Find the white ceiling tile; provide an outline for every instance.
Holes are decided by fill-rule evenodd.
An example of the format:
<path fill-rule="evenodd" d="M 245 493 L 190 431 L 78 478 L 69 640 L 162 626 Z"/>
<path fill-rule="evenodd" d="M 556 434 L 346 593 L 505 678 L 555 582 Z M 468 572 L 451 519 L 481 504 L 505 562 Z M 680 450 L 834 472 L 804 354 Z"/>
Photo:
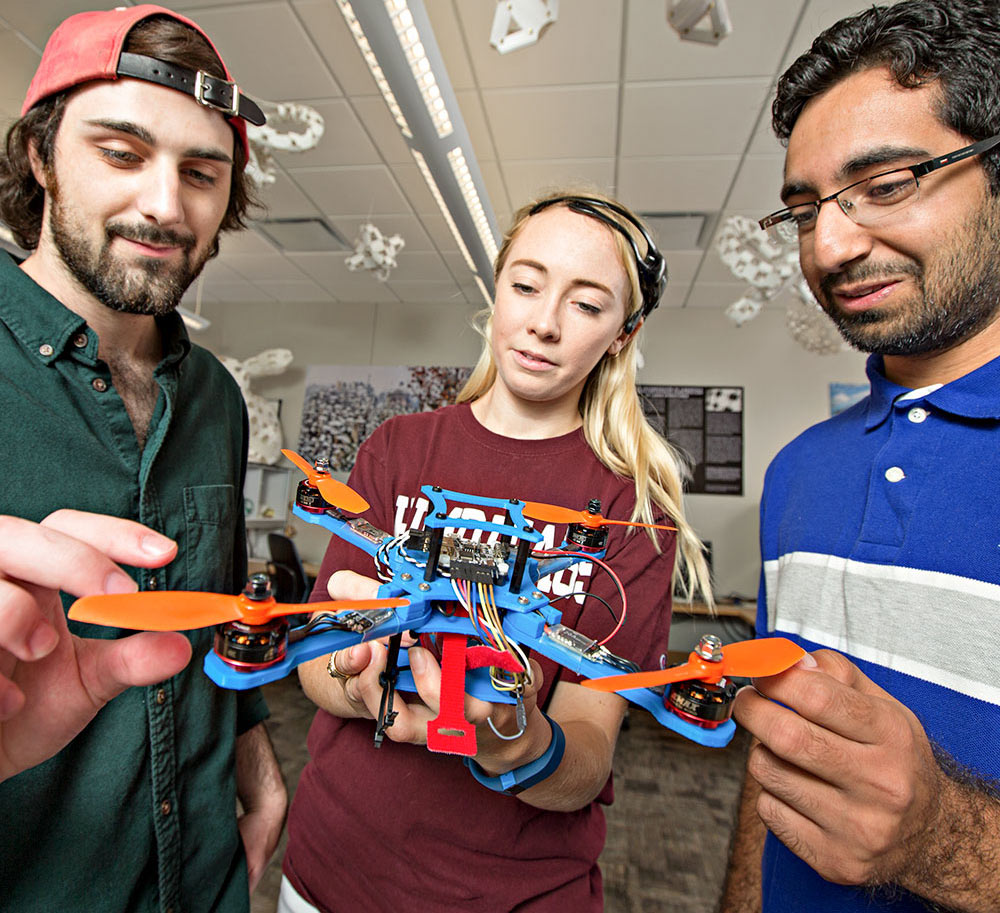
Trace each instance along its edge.
<path fill-rule="evenodd" d="M 469 65 L 466 48 L 461 28 L 455 16 L 455 10 L 451 0 L 425 0 L 424 5 L 431 23 L 434 39 L 437 45 L 453 88 L 455 91 L 473 88 L 475 84 L 471 69 Z"/>
<path fill-rule="evenodd" d="M 479 165 L 489 202 L 495 217 L 498 209 L 509 209 L 507 186 L 499 164 L 494 161 L 480 161 Z"/>
<path fill-rule="evenodd" d="M 331 0 L 292 0 L 292 7 L 300 19 L 346 96 L 351 97 L 358 95 L 378 95 L 378 89 L 336 3 Z"/>
<path fill-rule="evenodd" d="M 0 29 L 0 112 L 5 120 L 17 118 L 29 84 L 40 59 L 38 53 L 26 43 L 16 32 L 6 29 Z"/>
<path fill-rule="evenodd" d="M 381 95 L 367 96 L 355 96 L 350 97 L 350 103 L 376 146 L 383 160 L 390 164 L 401 162 L 412 163 L 413 159 L 409 148 Z"/>
<path fill-rule="evenodd" d="M 673 83 L 627 84 L 623 99 L 621 155 L 625 156 L 741 154 L 748 144 L 759 109 L 770 84 L 766 81 L 755 79 L 734 81 L 689 81 Z"/>
<path fill-rule="evenodd" d="M 496 159 L 497 155 L 488 126 L 485 112 L 478 91 L 464 91 L 456 93 L 462 117 L 470 137 L 477 160 L 481 162 Z"/>
<path fill-rule="evenodd" d="M 261 280 L 277 281 L 282 280 L 301 281 L 306 278 L 299 269 L 284 256 L 278 253 L 263 254 L 238 254 L 234 253 L 227 255 L 223 265 L 249 281 L 257 283 Z"/>
<path fill-rule="evenodd" d="M 408 252 L 404 249 L 397 257 L 398 267 L 391 272 L 391 279 L 395 281 L 436 281 L 451 280 L 450 274 L 440 255 L 435 251 L 414 251 Z"/>
<path fill-rule="evenodd" d="M 614 177 L 614 159 L 608 159 L 521 161 L 510 161 L 501 165 L 513 205 L 519 206 L 549 191 L 556 189 L 596 188 L 606 193 L 613 191 Z"/>
<path fill-rule="evenodd" d="M 711 76 L 750 76 L 771 75 L 788 42 L 790 34 L 804 0 L 737 0 L 728 4 L 734 31 L 716 46 L 681 39 L 666 21 L 667 4 L 662 0 L 631 0 L 628 10 L 626 80 L 642 79 L 693 78 Z"/>
<path fill-rule="evenodd" d="M 690 283 L 679 282 L 669 282 L 659 306 L 660 310 L 667 310 L 681 308 L 686 299 L 690 289 Z M 648 347 L 643 350 L 648 353 Z"/>
<path fill-rule="evenodd" d="M 393 164 L 392 172 L 408 203 L 422 219 L 424 215 L 440 215 L 440 210 L 426 183 L 419 169 L 411 157 L 409 162 Z"/>
<path fill-rule="evenodd" d="M 469 270 L 459 250 L 453 234 L 439 211 L 435 206 L 435 211 L 422 213 L 419 218 L 435 247 L 443 256 L 452 255 L 460 259 L 463 264 L 462 268 L 467 274 Z"/>
<path fill-rule="evenodd" d="M 750 210 L 759 212 L 759 218 L 782 207 L 780 193 L 783 177 L 783 156 L 747 156 L 743 159 L 726 206 L 736 210 Z"/>
<path fill-rule="evenodd" d="M 279 302 L 333 301 L 332 296 L 317 284 L 309 280 L 258 280 L 255 284 Z"/>
<path fill-rule="evenodd" d="M 552 158 L 606 158 L 615 154 L 616 119 L 618 92 L 617 85 L 602 85 L 514 90 L 492 90 L 484 93 L 486 109 L 493 125 L 493 135 L 500 160 Z"/>
<path fill-rule="evenodd" d="M 363 165 L 380 163 L 381 159 L 378 152 L 351 106 L 343 98 L 309 103 L 324 118 L 324 133 L 314 148 L 301 151 L 275 153 L 275 158 L 287 168 L 295 168 L 340 165 Z"/>
<path fill-rule="evenodd" d="M 205 9 L 198 13 L 197 22 L 213 39 L 234 78 L 251 97 L 277 101 L 326 98 L 340 96 L 341 91 L 302 24 L 290 6 L 285 3 L 263 2 Z"/>
<path fill-rule="evenodd" d="M 226 258 L 231 254 L 255 255 L 264 257 L 276 254 L 276 249 L 272 243 L 254 230 L 228 232 L 222 235 L 220 239 L 221 254 L 219 258 L 221 262 L 225 263 Z"/>
<path fill-rule="evenodd" d="M 841 19 L 855 14 L 871 7 L 871 3 L 865 3 L 858 0 L 807 0 L 805 10 L 798 28 L 789 46 L 789 53 L 782 63 L 778 72 L 783 72 L 799 55 L 808 50 L 812 42 L 821 32 Z"/>
<path fill-rule="evenodd" d="M 479 85 L 484 88 L 500 88 L 609 82 L 618 80 L 622 17 L 622 0 L 572 0 L 561 5 L 557 21 L 544 29 L 537 43 L 502 55 L 488 44 L 496 2 L 460 2 L 455 4 L 471 48 L 471 56 Z"/>
<path fill-rule="evenodd" d="M 0 17 L 7 26 L 22 33 L 24 37 L 38 48 L 39 54 L 34 58 L 37 65 L 41 50 L 51 34 L 62 20 L 76 13 L 92 10 L 98 5 L 91 0 L 37 0 L 33 2 L 17 2 L 17 0 L 5 0 L 0 7 Z M 27 80 L 22 88 L 26 90 Z"/>
<path fill-rule="evenodd" d="M 288 254 L 289 259 L 337 300 L 359 302 L 398 301 L 398 298 L 386 283 L 380 282 L 373 274 L 361 271 L 355 272 L 348 270 L 345 264 L 346 255 L 318 254 Z"/>
<path fill-rule="evenodd" d="M 668 267 L 668 288 L 672 285 L 688 285 L 693 279 L 698 270 L 704 255 L 702 251 L 668 251 L 662 251 Z"/>
<path fill-rule="evenodd" d="M 719 156 L 715 157 L 625 158 L 620 160 L 618 195 L 626 204 L 644 212 L 714 212 L 720 209 L 740 160 L 737 156 Z"/>
<path fill-rule="evenodd" d="M 274 299 L 267 293 L 248 282 L 216 282 L 206 279 L 205 288 L 206 295 L 211 295 L 215 300 L 223 302 L 241 302 L 270 301 Z M 211 319 L 210 312 L 203 315 Z"/>
<path fill-rule="evenodd" d="M 294 180 L 280 170 L 275 173 L 275 182 L 262 187 L 259 194 L 266 208 L 265 219 L 317 217 L 319 213 L 307 194 Z"/>
<path fill-rule="evenodd" d="M 453 281 L 412 281 L 396 280 L 390 276 L 389 284 L 393 290 L 403 302 L 448 304 L 465 305 L 465 298 L 457 284 Z"/>
<path fill-rule="evenodd" d="M 317 169 L 290 169 L 297 183 L 322 211 L 332 216 L 397 214 L 409 212 L 409 208 L 388 168 L 383 165 Z"/>

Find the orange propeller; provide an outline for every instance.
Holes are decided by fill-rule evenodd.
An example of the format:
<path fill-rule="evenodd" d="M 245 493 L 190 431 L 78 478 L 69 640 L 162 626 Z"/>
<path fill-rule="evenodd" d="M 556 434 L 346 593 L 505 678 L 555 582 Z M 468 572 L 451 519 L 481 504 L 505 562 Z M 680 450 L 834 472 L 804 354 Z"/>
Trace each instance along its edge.
<path fill-rule="evenodd" d="M 336 479 L 332 478 L 328 472 L 316 468 L 294 451 L 287 449 L 282 449 L 282 454 L 297 466 L 306 476 L 309 482 L 318 488 L 323 498 L 329 503 L 343 510 L 353 513 L 361 513 L 368 509 L 370 505 L 364 498 L 348 486 Z"/>
<path fill-rule="evenodd" d="M 408 600 L 402 598 L 330 601 L 306 604 L 279 604 L 272 597 L 262 600 L 251 600 L 245 594 L 235 595 L 181 591 L 145 591 L 137 593 L 88 596 L 78 599 L 69 610 L 69 619 L 112 627 L 146 631 L 174 631 L 208 627 L 237 620 L 252 625 L 260 625 L 278 617 L 306 612 L 391 608 L 408 605 Z"/>
<path fill-rule="evenodd" d="M 578 523 L 591 528 L 596 528 L 609 525 L 621 525 L 674 531 L 677 527 L 620 520 L 613 520 L 605 518 L 598 512 L 591 512 L 587 510 L 577 510 L 554 505 L 537 502 L 526 501 L 523 505 L 523 512 L 524 516 L 544 522 L 555 523 Z"/>
<path fill-rule="evenodd" d="M 778 674 L 789 668 L 805 655 L 805 650 L 786 638 L 779 637 L 742 641 L 721 647 L 721 660 L 711 662 L 695 651 L 691 652 L 687 662 L 667 669 L 612 676 L 582 681 L 583 686 L 594 690 L 611 692 L 676 683 L 682 681 L 699 680 L 716 684 L 722 677 L 761 677 Z"/>

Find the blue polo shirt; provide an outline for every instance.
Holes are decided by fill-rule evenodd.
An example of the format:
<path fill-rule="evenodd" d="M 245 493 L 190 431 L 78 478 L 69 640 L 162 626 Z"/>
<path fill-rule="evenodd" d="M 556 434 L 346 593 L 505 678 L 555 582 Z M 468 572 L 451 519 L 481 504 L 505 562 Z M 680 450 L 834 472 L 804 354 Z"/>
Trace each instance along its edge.
<path fill-rule="evenodd" d="M 762 576 L 757 631 L 789 637 L 807 649 L 832 648 L 850 657 L 866 675 L 910 708 L 919 718 L 929 737 L 965 766 L 986 779 L 1000 779 L 1000 413 L 1000 358 L 949 384 L 910 392 L 886 379 L 879 355 L 868 360 L 871 395 L 845 412 L 807 430 L 779 453 L 767 471 L 761 509 Z M 827 883 L 768 833 L 763 862 L 764 911 L 808 910 L 812 913 L 891 909 L 895 913 L 925 913 L 927 907 L 910 895 L 890 903 L 866 892 Z"/>

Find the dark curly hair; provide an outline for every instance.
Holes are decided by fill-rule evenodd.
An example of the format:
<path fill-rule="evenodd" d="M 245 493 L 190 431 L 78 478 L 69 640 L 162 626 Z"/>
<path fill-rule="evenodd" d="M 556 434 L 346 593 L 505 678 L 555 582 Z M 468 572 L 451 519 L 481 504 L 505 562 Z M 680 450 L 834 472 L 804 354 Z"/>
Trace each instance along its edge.
<path fill-rule="evenodd" d="M 47 168 L 52 166 L 56 137 L 68 98 L 74 90 L 70 89 L 43 100 L 10 126 L 6 136 L 5 154 L 0 157 L 0 218 L 11 230 L 18 244 L 27 251 L 37 247 L 41 227 L 45 192 L 35 179 L 28 154 L 31 144 L 35 145 L 40 162 Z M 122 51 L 150 56 L 164 61 L 224 78 L 225 72 L 216 54 L 202 36 L 189 27 L 168 16 L 156 15 L 140 22 L 129 33 Z M 228 206 L 220 228 L 224 231 L 245 228 L 248 210 L 260 205 L 245 169 L 247 159 L 241 142 L 234 132 L 234 164 Z"/>
<path fill-rule="evenodd" d="M 1000 4 L 995 0 L 904 0 L 891 6 L 875 6 L 840 21 L 819 35 L 809 50 L 800 56 L 781 76 L 772 108 L 772 124 L 775 134 L 785 145 L 805 104 L 851 74 L 875 67 L 887 67 L 900 85 L 909 89 L 935 82 L 941 87 L 937 115 L 943 124 L 976 142 L 1000 133 Z M 1000 158 L 995 152 L 979 157 L 994 195 L 1000 194 Z"/>

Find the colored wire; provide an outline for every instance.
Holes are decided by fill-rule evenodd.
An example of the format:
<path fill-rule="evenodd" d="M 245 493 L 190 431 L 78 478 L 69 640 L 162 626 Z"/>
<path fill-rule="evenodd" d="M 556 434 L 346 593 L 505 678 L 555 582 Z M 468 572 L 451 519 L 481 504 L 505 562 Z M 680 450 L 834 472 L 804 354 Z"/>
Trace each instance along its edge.
<path fill-rule="evenodd" d="M 578 557 L 591 562 L 599 566 L 610 576 L 613 581 L 622 603 L 622 610 L 616 626 L 603 640 L 598 641 L 598 645 L 603 646 L 615 636 L 621 628 L 627 614 L 627 599 L 623 585 L 619 577 L 609 565 L 600 559 L 583 552 L 575 552 L 559 550 L 534 550 L 532 556 L 563 556 Z"/>

